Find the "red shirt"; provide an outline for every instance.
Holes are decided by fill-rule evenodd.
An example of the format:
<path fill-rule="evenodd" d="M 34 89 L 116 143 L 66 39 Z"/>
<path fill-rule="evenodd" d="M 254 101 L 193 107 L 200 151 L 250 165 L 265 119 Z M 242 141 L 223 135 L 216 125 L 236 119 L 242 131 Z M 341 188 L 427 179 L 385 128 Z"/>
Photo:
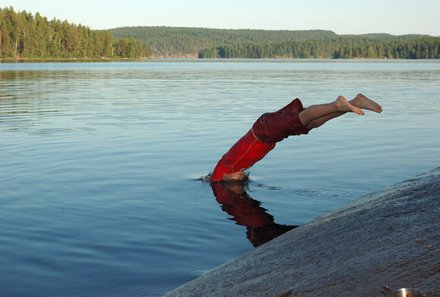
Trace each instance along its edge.
<path fill-rule="evenodd" d="M 295 99 L 283 108 L 275 112 L 270 113 L 266 113 L 259 117 L 250 130 L 231 147 L 228 152 L 224 154 L 217 164 L 211 176 L 211 181 L 216 182 L 221 181 L 224 175 L 247 169 L 260 160 L 275 147 L 276 143 L 291 135 L 307 134 L 309 130 L 303 125 L 299 119 L 299 113 L 304 109 L 300 99 Z"/>

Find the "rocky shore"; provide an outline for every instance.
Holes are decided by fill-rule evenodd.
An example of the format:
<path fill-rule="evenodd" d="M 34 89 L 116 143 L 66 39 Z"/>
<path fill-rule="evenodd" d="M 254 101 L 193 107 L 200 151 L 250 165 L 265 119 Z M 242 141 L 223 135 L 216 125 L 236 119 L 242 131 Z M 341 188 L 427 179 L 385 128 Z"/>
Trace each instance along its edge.
<path fill-rule="evenodd" d="M 393 289 L 404 288 L 415 288 L 424 296 L 440 296 L 440 167 L 431 171 L 403 182 L 383 191 L 367 195 L 355 203 L 286 233 L 244 255 L 210 271 L 196 279 L 167 294 L 166 296 L 253 296 L 277 296 L 281 297 L 296 296 L 306 297 L 331 296 L 350 296 L 363 297 L 386 296 L 382 287 L 387 286 Z"/>

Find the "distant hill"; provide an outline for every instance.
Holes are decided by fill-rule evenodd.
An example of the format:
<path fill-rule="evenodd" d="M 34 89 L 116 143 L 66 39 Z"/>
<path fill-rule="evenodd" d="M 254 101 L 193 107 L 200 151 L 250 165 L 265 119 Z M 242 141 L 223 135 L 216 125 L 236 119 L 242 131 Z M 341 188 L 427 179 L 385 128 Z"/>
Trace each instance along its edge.
<path fill-rule="evenodd" d="M 337 34 L 331 31 L 320 30 L 302 31 L 290 31 L 282 30 L 278 31 L 262 30 L 247 30 L 239 29 L 235 30 L 221 29 L 193 28 L 171 27 L 123 27 L 110 30 L 116 39 L 122 38 L 133 37 L 148 46 L 151 55 L 161 57 L 176 56 L 190 56 L 197 57 L 200 50 L 225 46 L 231 46 L 239 44 L 258 44 L 267 43 L 298 42 L 308 40 L 328 40 L 338 38 Z"/>
<path fill-rule="evenodd" d="M 407 39 L 414 39 L 426 37 L 430 37 L 429 35 L 413 34 L 399 35 L 395 35 L 384 33 L 366 33 L 368 34 L 350 35 L 342 35 L 340 36 L 349 37 L 357 37 L 375 39 L 381 40 L 398 39 L 402 39 L 400 40 Z"/>
<path fill-rule="evenodd" d="M 169 57 L 214 58 L 344 58 L 349 59 L 353 58 L 422 59 L 440 59 L 440 38 L 426 35 L 403 35 L 399 36 L 381 33 L 377 33 L 357 35 L 338 35 L 332 31 L 322 30 L 299 31 L 273 30 L 218 29 L 198 28 L 161 27 L 123 27 L 109 30 L 113 35 L 115 39 L 132 38 L 147 46 L 150 57 L 156 58 Z"/>
<path fill-rule="evenodd" d="M 284 30 L 245 30 L 168 27 L 126 27 L 107 30 L 92 30 L 88 27 L 54 19 L 50 20 L 38 13 L 34 15 L 25 11 L 16 12 L 12 7 L 0 8 L 0 60 L 79 60 L 162 58 L 290 58 L 377 59 L 440 59 L 440 37 L 433 37 L 425 35 L 408 35 L 396 36 L 388 34 L 339 35 L 327 30 L 292 31 Z"/>

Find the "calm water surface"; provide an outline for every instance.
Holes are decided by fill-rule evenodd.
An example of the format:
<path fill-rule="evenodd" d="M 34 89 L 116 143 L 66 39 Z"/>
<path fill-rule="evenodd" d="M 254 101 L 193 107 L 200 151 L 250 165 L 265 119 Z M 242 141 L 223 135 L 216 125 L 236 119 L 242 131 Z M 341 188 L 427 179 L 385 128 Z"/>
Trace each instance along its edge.
<path fill-rule="evenodd" d="M 206 271 L 247 251 L 269 238 L 364 196 L 440 165 L 440 63 L 436 61 L 263 61 L 193 62 L 169 61 L 140 63 L 16 64 L 0 64 L 0 296 L 160 296 Z M 244 133 L 261 113 L 278 109 L 297 96 L 307 105 L 333 100 L 339 93 L 351 98 L 359 91 L 382 103 L 384 111 L 381 115 L 368 113 L 363 117 L 345 115 L 304 136 L 288 138 L 251 170 L 251 180 L 245 189 L 213 188 L 197 179 L 211 170 L 221 155 Z"/>

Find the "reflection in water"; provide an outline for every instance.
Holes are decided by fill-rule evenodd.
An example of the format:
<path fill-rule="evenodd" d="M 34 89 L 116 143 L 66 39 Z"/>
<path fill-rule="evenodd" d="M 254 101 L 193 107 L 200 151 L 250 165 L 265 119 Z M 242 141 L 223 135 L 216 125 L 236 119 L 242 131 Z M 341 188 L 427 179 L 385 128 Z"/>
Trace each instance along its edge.
<path fill-rule="evenodd" d="M 247 237 L 254 247 L 256 247 L 288 231 L 297 227 L 294 225 L 281 225 L 274 222 L 274 217 L 266 212 L 266 209 L 260 206 L 260 202 L 250 197 L 245 190 L 246 183 L 211 183 L 214 195 L 218 203 L 220 203 L 222 210 L 231 215 L 233 220 L 238 224 L 247 227 Z"/>

